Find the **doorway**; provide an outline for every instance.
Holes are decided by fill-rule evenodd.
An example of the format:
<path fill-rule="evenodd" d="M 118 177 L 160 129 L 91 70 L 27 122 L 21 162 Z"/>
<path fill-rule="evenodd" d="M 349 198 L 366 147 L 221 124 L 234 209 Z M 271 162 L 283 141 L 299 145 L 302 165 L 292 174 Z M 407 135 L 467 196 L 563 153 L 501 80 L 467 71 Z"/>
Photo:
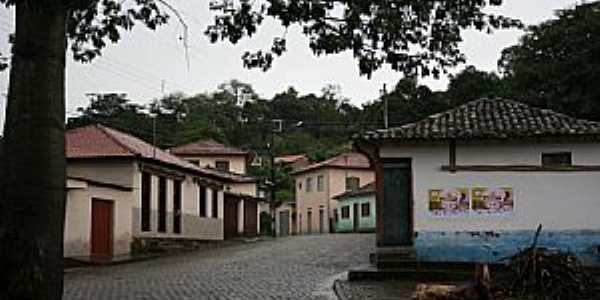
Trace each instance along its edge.
<path fill-rule="evenodd" d="M 244 236 L 249 237 L 254 237 L 258 235 L 257 228 L 258 230 L 258 221 L 257 217 L 258 213 L 258 206 L 256 201 L 249 200 L 245 200 L 244 203 Z"/>
<path fill-rule="evenodd" d="M 324 211 L 321 207 L 319 210 L 319 233 L 322 234 L 324 233 Z"/>
<path fill-rule="evenodd" d="M 91 255 L 94 256 L 107 257 L 112 256 L 113 244 L 113 202 L 111 201 L 96 199 L 92 199 L 92 216 L 91 247 Z"/>
<path fill-rule="evenodd" d="M 307 234 L 312 234 L 312 211 L 308 211 L 307 214 Z"/>
<path fill-rule="evenodd" d="M 354 203 L 353 206 L 353 230 L 354 232 L 358 232 L 360 227 L 359 224 L 360 224 L 359 215 L 359 207 L 358 203 Z"/>
<path fill-rule="evenodd" d="M 289 211 L 281 211 L 279 214 L 279 236 L 284 237 L 289 235 Z"/>
<path fill-rule="evenodd" d="M 239 199 L 228 195 L 226 194 L 224 204 L 224 238 L 232 238 L 238 236 L 238 205 Z"/>
<path fill-rule="evenodd" d="M 413 242 L 413 206 L 412 183 L 412 162 L 410 158 L 399 158 L 397 159 L 387 159 L 383 160 L 383 168 L 384 198 L 381 216 L 383 220 L 383 233 L 382 246 L 412 246 Z"/>

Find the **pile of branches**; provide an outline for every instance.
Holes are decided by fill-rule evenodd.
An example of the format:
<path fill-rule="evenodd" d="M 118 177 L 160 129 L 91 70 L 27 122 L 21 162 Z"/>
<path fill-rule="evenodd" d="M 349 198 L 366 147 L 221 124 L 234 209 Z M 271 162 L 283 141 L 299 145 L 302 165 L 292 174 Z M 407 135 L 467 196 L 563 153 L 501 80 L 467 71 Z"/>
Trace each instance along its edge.
<path fill-rule="evenodd" d="M 562 299 L 574 300 L 587 299 L 597 299 L 594 295 L 594 281 L 592 276 L 586 272 L 578 260 L 573 254 L 536 247 L 541 228 L 540 224 L 532 245 L 509 259 L 508 266 L 509 276 L 503 285 L 504 294 L 510 298 L 523 299 L 557 300 Z"/>

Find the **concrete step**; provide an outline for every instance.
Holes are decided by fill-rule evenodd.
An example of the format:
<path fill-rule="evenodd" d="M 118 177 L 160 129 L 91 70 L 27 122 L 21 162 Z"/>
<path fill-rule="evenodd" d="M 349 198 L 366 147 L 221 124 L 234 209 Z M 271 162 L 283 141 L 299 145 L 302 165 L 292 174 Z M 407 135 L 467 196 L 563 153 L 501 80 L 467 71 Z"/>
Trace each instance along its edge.
<path fill-rule="evenodd" d="M 408 260 L 416 260 L 416 254 L 412 253 L 375 253 L 374 257 L 375 261 L 389 261 Z"/>
<path fill-rule="evenodd" d="M 436 269 L 451 270 L 459 270 L 457 271 L 465 270 L 469 271 L 475 269 L 475 263 L 471 262 L 445 262 L 425 261 L 421 261 L 414 259 L 402 260 L 404 259 L 396 259 L 398 260 L 388 259 L 390 260 L 379 261 L 375 261 L 374 265 L 380 269 L 409 269 L 416 270 L 431 269 L 438 270 Z M 488 265 L 491 270 L 497 270 L 502 268 L 502 264 L 489 263 Z"/>
<path fill-rule="evenodd" d="M 425 269 L 417 270 L 409 268 L 381 269 L 374 267 L 367 268 L 350 270 L 348 274 L 348 281 L 358 281 L 371 280 L 375 281 L 400 279 L 405 280 L 428 281 L 445 282 L 466 281 L 473 278 L 473 271 L 459 270 L 435 269 Z"/>

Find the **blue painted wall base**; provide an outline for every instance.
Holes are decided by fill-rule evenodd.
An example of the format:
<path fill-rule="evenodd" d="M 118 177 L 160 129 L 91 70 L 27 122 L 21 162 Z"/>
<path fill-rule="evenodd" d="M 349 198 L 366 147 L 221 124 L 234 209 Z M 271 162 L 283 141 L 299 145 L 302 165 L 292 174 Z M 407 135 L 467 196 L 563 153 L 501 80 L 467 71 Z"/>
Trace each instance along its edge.
<path fill-rule="evenodd" d="M 497 262 L 502 258 L 510 256 L 531 245 L 535 234 L 535 230 L 521 230 L 515 231 L 467 232 L 416 232 L 415 247 L 418 259 L 424 261 L 471 262 Z M 600 231 L 584 230 L 566 230 L 564 231 L 542 231 L 538 240 L 538 246 L 570 252 L 578 256 L 585 266 L 600 266 Z"/>

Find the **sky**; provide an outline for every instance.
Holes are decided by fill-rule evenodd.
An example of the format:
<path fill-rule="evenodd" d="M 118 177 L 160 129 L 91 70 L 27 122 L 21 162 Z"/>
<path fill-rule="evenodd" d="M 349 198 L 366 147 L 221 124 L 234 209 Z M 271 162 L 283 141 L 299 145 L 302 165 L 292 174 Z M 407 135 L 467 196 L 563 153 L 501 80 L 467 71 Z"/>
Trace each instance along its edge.
<path fill-rule="evenodd" d="M 273 68 L 266 72 L 244 69 L 240 57 L 246 51 L 268 49 L 274 37 L 283 35 L 284 29 L 275 20 L 266 20 L 252 39 L 244 39 L 234 46 L 227 42 L 211 44 L 202 33 L 213 18 L 208 9 L 209 1 L 169 0 L 181 12 L 189 29 L 189 61 L 186 57 L 182 40 L 183 28 L 173 17 L 170 23 L 154 32 L 140 26 L 125 34 L 118 44 L 108 46 L 100 58 L 89 64 L 75 63 L 68 54 L 66 86 L 67 90 L 67 115 L 73 115 L 78 107 L 86 106 L 89 102 L 86 93 L 126 93 L 133 102 L 144 104 L 164 94 L 182 92 L 188 95 L 214 91 L 218 85 L 232 79 L 236 79 L 251 84 L 260 96 L 267 98 L 292 86 L 302 94 L 318 93 L 328 84 L 340 85 L 342 95 L 356 105 L 375 99 L 380 95 L 383 83 L 391 87 L 402 77 L 387 67 L 374 73 L 371 79 L 359 75 L 357 64 L 350 53 L 317 57 L 313 55 L 308 46 L 308 39 L 302 35 L 300 27 L 292 27 L 287 31 L 288 50 L 283 56 L 275 60 Z M 518 30 L 506 30 L 488 34 L 465 30 L 460 48 L 467 57 L 467 63 L 451 71 L 455 74 L 467 65 L 475 65 L 479 70 L 496 71 L 501 50 L 516 43 L 523 32 Z M 568 0 L 505 0 L 502 6 L 487 11 L 518 18 L 528 24 L 536 24 L 553 16 L 555 10 L 572 6 L 582 1 Z M 14 11 L 0 7 L 0 53 L 9 53 L 8 33 L 14 29 Z M 4 122 L 5 95 L 8 85 L 8 71 L 0 72 L 0 130 Z M 448 77 L 437 79 L 425 79 L 420 82 L 435 90 L 445 89 L 448 83 Z"/>

